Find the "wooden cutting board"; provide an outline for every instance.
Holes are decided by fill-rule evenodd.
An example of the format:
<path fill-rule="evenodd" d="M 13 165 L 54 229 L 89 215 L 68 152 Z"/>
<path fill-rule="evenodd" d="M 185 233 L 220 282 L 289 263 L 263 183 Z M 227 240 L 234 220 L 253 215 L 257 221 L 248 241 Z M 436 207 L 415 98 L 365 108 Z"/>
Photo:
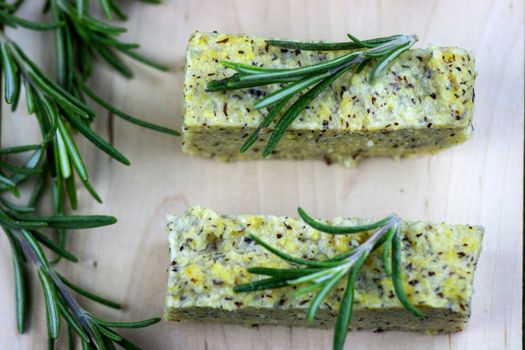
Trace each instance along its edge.
<path fill-rule="evenodd" d="M 363 38 L 402 33 L 417 33 L 421 40 L 420 45 L 457 46 L 473 50 L 479 75 L 476 87 L 475 128 L 474 138 L 466 144 L 435 155 L 406 160 L 376 159 L 364 161 L 356 170 L 317 161 L 263 161 L 226 164 L 180 154 L 181 139 L 157 134 L 128 124 L 102 112 L 94 126 L 132 161 L 132 167 L 122 166 L 88 144 L 81 143 L 94 185 L 105 200 L 104 205 L 96 205 L 81 189 L 79 213 L 102 213 L 118 216 L 119 223 L 111 227 L 72 234 L 69 246 L 82 260 L 77 264 L 61 263 L 58 268 L 79 284 L 125 304 L 124 311 L 113 311 L 84 300 L 82 304 L 104 316 L 116 320 L 134 320 L 162 314 L 168 263 L 168 248 L 164 217 L 167 212 L 182 213 L 190 204 L 200 204 L 224 213 L 254 213 L 293 215 L 300 204 L 319 217 L 350 216 L 381 217 L 394 210 L 405 219 L 420 219 L 438 222 L 482 224 L 486 229 L 483 250 L 476 275 L 472 317 L 466 330 L 457 334 L 431 337 L 417 334 L 393 332 L 352 332 L 347 340 L 347 349 L 521 349 L 522 263 L 523 233 L 522 229 L 523 187 L 524 1 L 468 1 L 218 0 L 172 0 L 158 6 L 123 1 L 129 15 L 127 39 L 142 43 L 142 51 L 174 67 L 171 73 L 159 73 L 138 64 L 132 64 L 137 77 L 129 81 L 117 75 L 101 62 L 91 82 L 98 92 L 128 112 L 171 127 L 180 127 L 182 118 L 182 82 L 186 41 L 193 30 L 229 32 L 300 39 L 343 40 L 349 31 Z M 260 326 L 253 328 L 193 323 L 162 323 L 153 327 L 127 334 L 146 349 L 330 349 L 332 330 Z M 12 268 L 7 240 L 0 233 L 0 349 L 37 349 L 45 347 L 47 335 L 39 286 L 32 290 L 34 314 L 29 332 L 22 336 L 16 334 Z M 23 107 L 14 115 L 2 106 L 2 145 L 16 145 L 32 135 L 38 140 L 34 119 L 25 116 Z M 8 30 L 8 35 L 17 39 L 40 64 L 52 71 L 52 34 L 22 30 Z M 40 18 L 42 1 L 27 1 L 21 13 L 28 18 Z"/>

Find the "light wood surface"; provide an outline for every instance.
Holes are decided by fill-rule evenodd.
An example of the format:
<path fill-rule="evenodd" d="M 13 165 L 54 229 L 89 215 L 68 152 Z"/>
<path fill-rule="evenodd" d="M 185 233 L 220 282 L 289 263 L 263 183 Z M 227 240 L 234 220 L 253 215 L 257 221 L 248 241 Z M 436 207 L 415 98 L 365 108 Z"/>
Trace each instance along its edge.
<path fill-rule="evenodd" d="M 376 159 L 364 161 L 357 169 L 351 170 L 317 161 L 264 161 L 227 164 L 180 154 L 181 139 L 153 133 L 100 114 L 95 127 L 131 160 L 132 167 L 122 166 L 84 142 L 80 149 L 86 157 L 93 182 L 106 202 L 98 206 L 81 189 L 79 212 L 112 214 L 120 219 L 115 226 L 73 234 L 68 247 L 81 257 L 79 264 L 61 263 L 58 268 L 81 285 L 126 304 L 124 312 L 112 311 L 83 300 L 83 305 L 115 320 L 134 320 L 162 314 L 168 263 L 168 250 L 164 216 L 167 212 L 182 213 L 190 204 L 199 204 L 224 213 L 254 213 L 294 215 L 298 204 L 320 217 L 347 216 L 380 217 L 394 210 L 403 218 L 431 220 L 437 222 L 482 224 L 486 229 L 483 249 L 476 275 L 472 317 L 466 330 L 458 334 L 432 337 L 409 333 L 389 332 L 385 333 L 355 332 L 348 337 L 347 349 L 521 349 L 523 232 L 522 228 L 523 186 L 524 1 L 473 1 L 213 0 L 171 0 L 157 7 L 123 0 L 130 17 L 128 39 L 141 43 L 144 52 L 175 67 L 166 75 L 133 63 L 136 79 L 126 81 L 101 63 L 91 83 L 101 93 L 123 109 L 151 121 L 179 128 L 182 117 L 181 92 L 186 41 L 193 30 L 200 30 L 306 39 L 342 40 L 348 31 L 364 38 L 397 33 L 417 33 L 421 40 L 420 45 L 457 46 L 473 50 L 479 75 L 476 86 L 475 127 L 474 138 L 466 144 L 435 155 L 399 161 Z M 239 326 L 190 323 L 162 323 L 153 327 L 127 334 L 146 349 L 200 349 L 219 350 L 248 349 L 330 349 L 332 331 L 300 328 L 268 327 L 245 328 Z M 16 333 L 11 259 L 6 238 L 0 233 L 0 349 L 45 349 L 46 333 L 41 293 L 37 284 L 32 292 L 34 313 L 28 333 L 20 336 Z M 24 115 L 23 108 L 14 115 L 2 106 L 2 145 L 9 146 L 22 142 L 32 135 L 38 139 L 33 119 Z M 53 70 L 51 34 L 8 30 L 36 60 L 49 70 Z M 42 1 L 27 1 L 22 13 L 28 18 L 40 18 Z"/>

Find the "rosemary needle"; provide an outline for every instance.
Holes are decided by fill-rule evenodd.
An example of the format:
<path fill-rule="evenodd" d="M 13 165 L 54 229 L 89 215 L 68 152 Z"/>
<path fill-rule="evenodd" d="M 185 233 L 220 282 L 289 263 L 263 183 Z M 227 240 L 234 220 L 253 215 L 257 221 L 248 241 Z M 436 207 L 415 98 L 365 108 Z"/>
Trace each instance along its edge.
<path fill-rule="evenodd" d="M 257 102 L 254 107 L 258 109 L 272 107 L 269 113 L 241 147 L 240 151 L 245 152 L 254 144 L 263 129 L 268 128 L 278 115 L 282 112 L 281 116 L 276 122 L 263 151 L 264 158 L 271 155 L 290 126 L 312 101 L 342 75 L 353 70 L 357 72 L 362 70 L 366 65 L 372 66 L 368 80 L 370 84 L 401 54 L 414 45 L 418 38 L 414 35 L 397 35 L 366 40 L 361 40 L 348 33 L 349 42 L 330 43 L 316 42 L 298 42 L 278 40 L 267 40 L 268 45 L 290 49 L 313 50 L 317 51 L 350 50 L 350 52 L 336 58 L 307 66 L 288 68 L 269 68 L 226 61 L 220 61 L 224 67 L 235 70 L 235 74 L 225 79 L 208 81 L 207 92 L 234 90 L 274 84 L 281 84 L 280 88 Z M 292 98 L 296 98 L 289 107 L 285 107 Z"/>
<path fill-rule="evenodd" d="M 248 272 L 259 275 L 269 276 L 267 278 L 236 286 L 233 291 L 240 292 L 250 292 L 269 289 L 281 288 L 293 285 L 301 285 L 296 294 L 315 292 L 306 316 L 309 321 L 313 321 L 320 306 L 326 297 L 342 280 L 346 279 L 346 285 L 341 301 L 334 331 L 333 350 L 339 350 L 343 349 L 351 321 L 356 283 L 360 271 L 364 263 L 371 253 L 380 247 L 384 246 L 383 256 L 385 269 L 387 269 L 386 257 L 391 246 L 392 252 L 391 264 L 392 272 L 386 271 L 388 276 L 392 279 L 395 294 L 402 305 L 415 316 L 420 317 L 425 315 L 410 303 L 403 289 L 401 271 L 401 250 L 400 246 L 401 232 L 401 220 L 394 214 L 389 216 L 374 223 L 355 226 L 333 226 L 317 221 L 311 217 L 302 209 L 298 208 L 299 214 L 306 224 L 322 232 L 333 234 L 350 234 L 375 230 L 362 244 L 346 253 L 326 260 L 319 261 L 293 257 L 263 241 L 253 234 L 248 235 L 251 239 L 282 259 L 292 264 L 303 266 L 298 268 L 284 268 L 252 267 L 248 268 Z"/>

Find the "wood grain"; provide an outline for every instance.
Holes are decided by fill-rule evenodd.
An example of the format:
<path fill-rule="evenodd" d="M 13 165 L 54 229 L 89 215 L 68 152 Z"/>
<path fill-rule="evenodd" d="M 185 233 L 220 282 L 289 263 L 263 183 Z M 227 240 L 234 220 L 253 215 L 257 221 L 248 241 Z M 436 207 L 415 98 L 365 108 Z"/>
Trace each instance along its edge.
<path fill-rule="evenodd" d="M 91 82 L 99 92 L 130 113 L 173 127 L 179 127 L 182 119 L 181 92 L 186 41 L 193 30 L 230 32 L 301 39 L 342 39 L 348 30 L 364 38 L 395 33 L 418 33 L 422 47 L 430 43 L 462 47 L 473 50 L 479 75 L 476 87 L 475 134 L 472 141 L 440 154 L 395 162 L 389 159 L 366 160 L 355 171 L 314 161 L 266 161 L 225 164 L 180 154 L 180 139 L 152 133 L 101 113 L 95 125 L 99 132 L 113 142 L 132 162 L 130 169 L 117 163 L 83 142 L 80 150 L 86 157 L 93 182 L 106 202 L 96 206 L 82 189 L 80 213 L 102 213 L 116 215 L 120 221 L 112 227 L 74 234 L 68 246 L 82 258 L 79 264 L 61 263 L 59 269 L 78 283 L 126 304 L 124 312 L 114 312 L 83 300 L 83 305 L 115 320 L 132 320 L 162 314 L 168 259 L 164 217 L 167 212 L 181 213 L 189 204 L 199 204 L 226 213 L 255 213 L 293 215 L 298 204 L 320 217 L 347 216 L 379 217 L 394 210 L 405 219 L 421 219 L 439 222 L 482 224 L 487 229 L 476 279 L 472 318 L 466 330 L 458 334 L 432 337 L 415 334 L 394 332 L 378 334 L 367 332 L 350 333 L 347 349 L 521 349 L 523 233 L 522 227 L 523 187 L 524 1 L 459 1 L 229 0 L 171 0 L 157 7 L 133 2 L 123 2 L 130 17 L 128 39 L 142 43 L 142 51 L 174 67 L 171 73 L 163 74 L 133 63 L 136 78 L 130 81 L 123 79 L 101 64 Z M 200 349 L 219 350 L 253 349 L 329 349 L 332 331 L 297 328 L 267 327 L 246 328 L 237 326 L 190 323 L 164 323 L 128 334 L 146 349 Z M 28 334 L 16 335 L 11 259 L 6 238 L 0 234 L 0 349 L 37 349 L 45 347 L 46 331 L 39 287 L 35 284 L 33 307 L 36 311 Z M 7 146 L 19 143 L 29 135 L 38 136 L 32 119 L 24 115 L 23 108 L 14 115 L 2 106 L 2 144 Z M 7 34 L 18 39 L 36 60 L 52 72 L 51 34 L 9 30 Z M 21 12 L 28 18 L 40 18 L 41 1 L 29 1 Z"/>

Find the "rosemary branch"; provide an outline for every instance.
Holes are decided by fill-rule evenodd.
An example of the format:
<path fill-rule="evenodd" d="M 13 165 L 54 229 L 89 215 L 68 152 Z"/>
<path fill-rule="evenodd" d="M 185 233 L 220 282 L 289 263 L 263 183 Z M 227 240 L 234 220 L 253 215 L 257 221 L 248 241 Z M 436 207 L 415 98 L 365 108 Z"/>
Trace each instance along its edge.
<path fill-rule="evenodd" d="M 109 25 L 90 16 L 87 12 L 87 6 L 83 7 L 82 18 L 78 17 L 74 7 L 69 2 L 62 0 L 50 0 L 50 7 L 57 24 L 45 26 L 28 20 L 21 20 L 8 12 L 8 8 L 0 10 L 5 16 L 0 18 L 9 18 L 11 23 L 20 23 L 31 29 L 56 29 L 55 37 L 57 65 L 57 83 L 53 82 L 24 52 L 16 43 L 0 31 L 0 50 L 5 86 L 5 101 L 16 109 L 21 95 L 22 85 L 25 90 L 28 114 L 34 114 L 40 126 L 42 137 L 39 165 L 48 171 L 42 171 L 42 182 L 46 183 L 46 177 L 52 177 L 54 200 L 53 205 L 55 214 L 63 215 L 66 210 L 65 195 L 68 199 L 72 210 L 77 208 L 76 180 L 77 176 L 94 199 L 101 203 L 101 198 L 90 183 L 87 170 L 72 135 L 72 131 L 78 131 L 97 147 L 125 165 L 129 165 L 128 159 L 113 146 L 93 131 L 89 125 L 97 115 L 86 103 L 84 94 L 88 96 L 95 102 L 115 115 L 137 125 L 172 135 L 178 135 L 177 131 L 140 120 L 121 111 L 104 100 L 85 84 L 91 73 L 91 56 L 96 52 L 103 53 L 113 66 L 118 65 L 118 70 L 128 72 L 128 68 L 122 64 L 112 50 L 116 49 L 125 54 L 132 54 L 133 58 L 159 69 L 165 68 L 131 51 L 139 45 L 133 44 L 127 45 L 115 39 L 115 36 L 125 31 L 125 28 Z M 8 189 L 17 195 L 16 185 L 8 177 L 0 172 L 0 190 Z M 60 228 L 57 232 L 57 238 L 61 245 L 65 244 L 66 232 Z M 27 171 L 18 169 L 7 163 L 0 163 L 0 168 L 8 169 L 14 172 Z"/>
<path fill-rule="evenodd" d="M 118 56 L 122 54 L 157 69 L 164 70 L 168 68 L 137 53 L 138 44 L 121 42 L 117 37 L 127 29 L 91 17 L 88 0 L 47 0 L 45 10 L 51 12 L 52 21 L 44 23 L 27 20 L 15 15 L 16 10 L 25 1 L 19 0 L 11 4 L 0 0 L 0 23 L 13 28 L 55 31 L 56 82 L 39 68 L 18 45 L 0 30 L 0 65 L 3 72 L 5 101 L 16 111 L 21 94 L 25 93 L 28 114 L 34 116 L 40 128 L 42 138 L 39 144 L 19 145 L 0 149 L 0 225 L 10 242 L 15 278 L 17 329 L 21 333 L 26 329 L 28 309 L 28 264 L 32 264 L 38 273 L 45 299 L 49 333 L 49 349 L 54 348 L 54 341 L 59 337 L 61 320 L 65 320 L 68 326 L 69 348 L 74 349 L 74 334 L 81 338 L 83 349 L 115 349 L 115 343 L 127 349 L 139 349 L 136 345 L 116 333 L 113 328 L 140 328 L 159 322 L 158 318 L 137 322 L 125 323 L 105 321 L 80 307 L 70 290 L 112 308 L 121 308 L 118 304 L 76 286 L 58 273 L 53 265 L 62 258 L 76 263 L 79 259 L 66 248 L 66 230 L 97 227 L 116 223 L 116 218 L 108 216 L 88 216 L 68 215 L 68 208 L 76 209 L 78 204 L 76 183 L 78 178 L 95 200 L 102 202 L 89 180 L 88 172 L 73 135 L 78 132 L 100 149 L 121 163 L 129 165 L 128 159 L 113 146 L 94 131 L 90 125 L 97 113 L 86 103 L 87 98 L 118 117 L 140 126 L 171 135 L 178 135 L 177 131 L 137 119 L 116 108 L 89 88 L 87 82 L 93 70 L 92 60 L 96 55 L 127 77 L 132 77 L 131 70 Z M 46 187 L 50 187 L 53 216 L 38 215 L 38 205 Z M 114 0 L 98 0 L 108 19 L 114 14 L 121 18 L 126 17 Z M 14 203 L 8 197 L 9 193 L 19 198 L 22 185 L 32 191 L 27 204 Z M 17 165 L 10 161 L 11 154 L 30 153 L 23 165 Z M 55 254 L 55 260 L 48 259 L 44 247 Z M 56 233 L 54 240 L 45 229 L 54 229 Z M 34 178 L 32 189 L 25 183 Z M 151 0 L 144 2 L 156 3 L 160 1 Z"/>
<path fill-rule="evenodd" d="M 23 331 L 25 308 L 27 295 L 26 291 L 25 264 L 29 259 L 37 271 L 45 299 L 49 340 L 49 347 L 54 349 L 54 342 L 60 335 L 62 318 L 67 323 L 70 338 L 74 332 L 81 339 L 83 348 L 89 349 L 93 346 L 99 349 L 114 349 L 113 343 L 119 344 L 126 349 L 139 349 L 136 345 L 115 332 L 112 328 L 142 328 L 159 322 L 161 318 L 154 318 L 136 322 L 113 322 L 104 320 L 83 309 L 69 291 L 71 289 L 83 296 L 102 304 L 114 308 L 121 308 L 118 304 L 80 288 L 57 273 L 53 266 L 47 259 L 38 242 L 35 238 L 35 231 L 31 232 L 23 229 L 12 229 L 2 225 L 3 230 L 7 235 L 12 247 L 13 261 L 15 268 L 15 275 L 25 277 L 17 277 L 16 291 L 17 301 L 17 322 L 19 331 Z M 57 252 L 66 258 L 68 252 L 61 247 Z M 74 220 L 68 220 L 68 228 L 76 228 Z M 110 217 L 107 223 L 115 222 Z"/>
<path fill-rule="evenodd" d="M 358 72 L 368 65 L 372 66 L 368 79 L 369 83 L 373 83 L 376 78 L 400 55 L 414 45 L 418 40 L 415 35 L 397 35 L 367 40 L 361 40 L 348 33 L 350 42 L 334 43 L 299 42 L 276 40 L 268 40 L 267 44 L 283 48 L 320 51 L 335 50 L 351 50 L 350 52 L 333 59 L 302 67 L 288 68 L 269 68 L 226 61 L 219 62 L 225 67 L 238 72 L 225 79 L 208 81 L 207 92 L 234 90 L 274 84 L 280 84 L 284 86 L 255 103 L 255 109 L 271 108 L 259 126 L 247 139 L 239 151 L 245 152 L 254 144 L 262 130 L 269 127 L 281 111 L 282 115 L 276 123 L 263 151 L 263 156 L 267 157 L 273 152 L 289 127 L 311 102 L 332 84 L 336 80 L 344 74 L 352 70 Z M 290 106 L 286 108 L 295 96 Z"/>
<path fill-rule="evenodd" d="M 401 220 L 397 215 L 393 214 L 372 224 L 344 227 L 327 225 L 312 218 L 300 207 L 297 212 L 306 224 L 322 232 L 333 234 L 350 234 L 375 230 L 363 243 L 356 248 L 344 253 L 325 260 L 317 261 L 293 257 L 273 247 L 253 234 L 248 235 L 253 240 L 275 255 L 291 263 L 303 267 L 297 268 L 285 268 L 249 267 L 248 272 L 260 275 L 268 276 L 268 278 L 237 286 L 233 290 L 237 292 L 250 292 L 296 285 L 303 286 L 296 291 L 298 295 L 311 292 L 316 293 L 310 304 L 307 314 L 307 319 L 312 322 L 325 297 L 346 277 L 346 285 L 339 309 L 333 340 L 333 350 L 339 350 L 343 349 L 351 321 L 356 282 L 359 273 L 364 263 L 370 254 L 382 246 L 383 250 L 382 256 L 385 273 L 392 278 L 395 294 L 402 305 L 415 316 L 420 317 L 425 315 L 410 303 L 403 289 L 401 267 Z M 389 263 L 388 257 L 391 250 L 391 259 Z"/>

